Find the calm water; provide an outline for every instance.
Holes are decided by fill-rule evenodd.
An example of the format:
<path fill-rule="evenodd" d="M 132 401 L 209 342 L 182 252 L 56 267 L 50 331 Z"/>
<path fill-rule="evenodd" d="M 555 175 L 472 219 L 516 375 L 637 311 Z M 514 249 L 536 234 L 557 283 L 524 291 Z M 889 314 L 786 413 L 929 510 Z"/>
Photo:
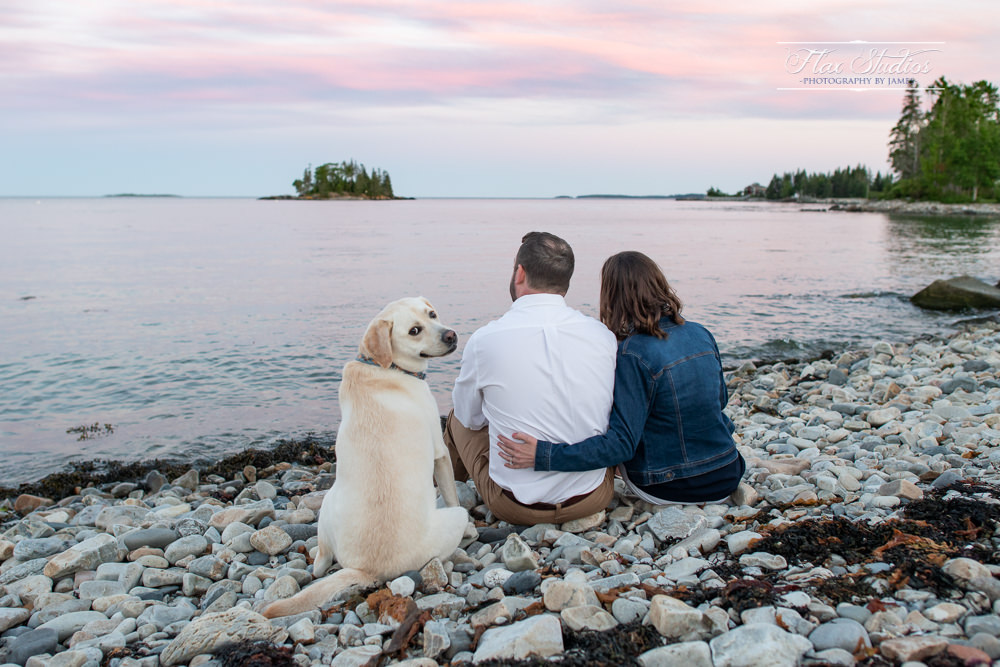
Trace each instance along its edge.
<path fill-rule="evenodd" d="M 249 446 L 264 446 L 280 437 L 335 434 L 339 419 L 336 396 L 341 366 L 353 357 L 366 324 L 389 300 L 408 295 L 425 295 L 462 338 L 509 307 L 507 287 L 513 256 L 524 231 L 554 231 L 572 242 L 578 269 L 567 301 L 596 315 L 598 271 L 606 256 L 623 249 L 640 249 L 659 261 L 686 305 L 685 315 L 712 328 L 727 359 L 805 356 L 823 349 L 902 339 L 945 328 L 957 318 L 920 312 L 904 299 L 935 278 L 966 273 L 995 281 L 1000 265 L 1000 223 L 996 220 L 903 220 L 876 214 L 802 212 L 797 205 L 731 204 L 661 200 L 429 200 L 382 202 L 293 202 L 214 199 L 54 199 L 0 201 L 0 484 L 31 480 L 80 458 L 214 457 Z M 460 354 L 433 362 L 428 377 L 443 412 L 447 410 Z M 113 425 L 115 433 L 80 442 L 66 429 L 96 423 Z"/>

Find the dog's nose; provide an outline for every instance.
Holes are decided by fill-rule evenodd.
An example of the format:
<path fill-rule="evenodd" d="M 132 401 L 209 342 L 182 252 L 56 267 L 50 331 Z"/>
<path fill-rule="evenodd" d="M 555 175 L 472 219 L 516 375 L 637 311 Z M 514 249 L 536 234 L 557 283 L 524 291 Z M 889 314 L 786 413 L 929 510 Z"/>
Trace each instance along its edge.
<path fill-rule="evenodd" d="M 457 333 L 453 330 L 447 330 L 443 332 L 441 338 L 443 342 L 449 345 L 457 345 Z"/>

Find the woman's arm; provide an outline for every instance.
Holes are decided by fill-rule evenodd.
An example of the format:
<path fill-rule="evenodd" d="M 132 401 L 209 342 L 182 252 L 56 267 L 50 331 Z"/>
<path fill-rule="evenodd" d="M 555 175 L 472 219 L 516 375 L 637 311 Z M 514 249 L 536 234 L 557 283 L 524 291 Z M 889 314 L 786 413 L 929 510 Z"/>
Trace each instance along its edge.
<path fill-rule="evenodd" d="M 614 396 L 607 433 L 589 438 L 575 444 L 555 443 L 540 441 L 520 433 L 512 433 L 513 439 L 500 437 L 499 446 L 507 467 L 516 468 L 533 467 L 540 471 L 582 471 L 617 465 L 632 458 L 643 432 L 653 398 L 653 383 L 650 374 L 635 355 L 623 354 L 617 359 Z"/>
<path fill-rule="evenodd" d="M 722 366 L 721 356 L 716 342 L 711 332 L 707 332 L 712 342 L 716 359 L 719 365 L 720 401 L 723 421 L 731 435 L 735 432 L 735 425 L 730 418 L 726 415 L 724 411 L 728 404 L 729 396 Z"/>

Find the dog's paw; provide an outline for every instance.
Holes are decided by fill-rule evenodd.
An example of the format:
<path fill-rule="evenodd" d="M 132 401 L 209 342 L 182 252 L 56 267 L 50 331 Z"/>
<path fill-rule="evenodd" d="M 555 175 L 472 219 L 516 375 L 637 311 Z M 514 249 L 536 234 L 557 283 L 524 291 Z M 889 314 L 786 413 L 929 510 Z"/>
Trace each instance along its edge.
<path fill-rule="evenodd" d="M 474 542 L 478 540 L 478 531 L 473 523 L 469 521 L 466 526 L 465 531 L 459 545 L 463 549 Z"/>

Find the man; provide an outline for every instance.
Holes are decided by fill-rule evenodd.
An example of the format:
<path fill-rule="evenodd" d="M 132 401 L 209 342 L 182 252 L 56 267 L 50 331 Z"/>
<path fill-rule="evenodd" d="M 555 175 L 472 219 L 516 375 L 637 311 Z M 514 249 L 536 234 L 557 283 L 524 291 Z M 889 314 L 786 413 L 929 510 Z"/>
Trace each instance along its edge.
<path fill-rule="evenodd" d="M 564 299 L 574 268 L 574 256 L 568 242 L 551 234 L 533 231 L 522 238 L 510 284 L 513 305 L 505 315 L 475 332 L 466 343 L 460 372 L 453 391 L 454 410 L 448 419 L 445 434 L 458 481 L 472 478 L 481 497 L 496 517 L 514 524 L 560 523 L 600 512 L 613 496 L 613 469 L 602 469 L 577 472 L 545 472 L 504 467 L 497 444 L 497 435 L 521 431 L 552 442 L 576 442 L 606 432 L 612 400 L 617 345 L 615 337 L 602 323 L 567 306 Z"/>

